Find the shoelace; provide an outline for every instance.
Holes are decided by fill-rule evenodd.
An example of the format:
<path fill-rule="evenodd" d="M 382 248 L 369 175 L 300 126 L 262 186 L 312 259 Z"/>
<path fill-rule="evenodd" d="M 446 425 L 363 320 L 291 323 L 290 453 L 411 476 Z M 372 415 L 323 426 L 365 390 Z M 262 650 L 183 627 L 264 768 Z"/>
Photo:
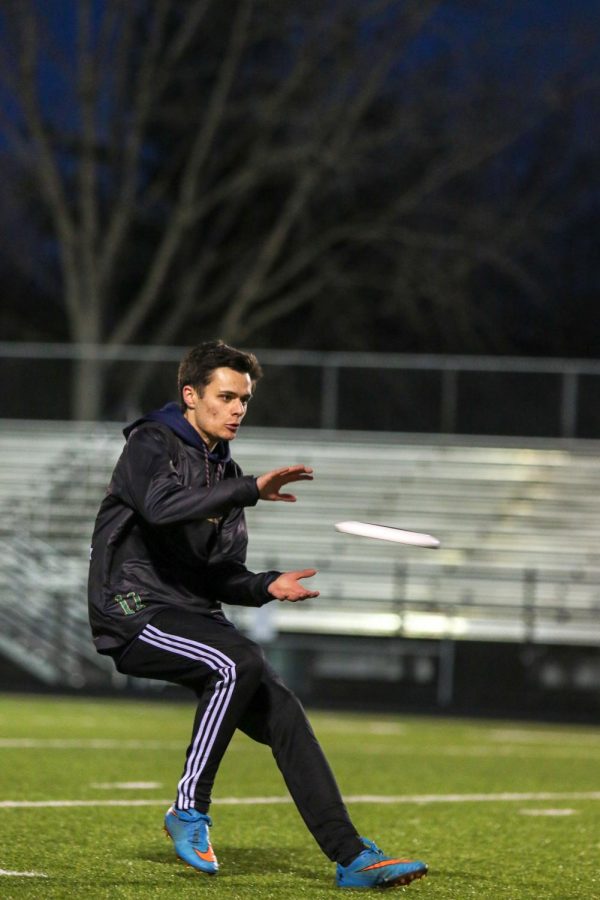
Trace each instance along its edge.
<path fill-rule="evenodd" d="M 204 828 L 212 825 L 212 821 L 208 815 L 206 818 L 203 818 L 193 823 L 195 826 L 191 836 L 190 841 L 193 844 L 200 844 Z"/>
<path fill-rule="evenodd" d="M 192 844 L 201 844 L 203 835 L 203 830 L 201 827 L 201 823 L 198 823 L 194 829 L 190 840 Z"/>
<path fill-rule="evenodd" d="M 380 856 L 383 857 L 384 855 L 383 851 L 373 842 L 365 838 L 360 838 L 366 846 L 366 849 L 368 849 Z"/>

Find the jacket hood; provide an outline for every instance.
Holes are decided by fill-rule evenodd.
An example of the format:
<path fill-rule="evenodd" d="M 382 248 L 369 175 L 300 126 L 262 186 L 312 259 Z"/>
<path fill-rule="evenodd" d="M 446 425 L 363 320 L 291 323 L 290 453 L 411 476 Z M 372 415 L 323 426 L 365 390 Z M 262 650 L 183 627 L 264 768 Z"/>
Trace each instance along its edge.
<path fill-rule="evenodd" d="M 185 443 L 207 454 L 209 461 L 216 463 L 227 463 L 231 458 L 229 441 L 219 441 L 211 452 L 201 437 L 188 421 L 182 413 L 178 403 L 171 402 L 160 409 L 151 412 L 134 421 L 122 430 L 126 440 L 134 429 L 146 422 L 156 422 L 167 426 Z"/>

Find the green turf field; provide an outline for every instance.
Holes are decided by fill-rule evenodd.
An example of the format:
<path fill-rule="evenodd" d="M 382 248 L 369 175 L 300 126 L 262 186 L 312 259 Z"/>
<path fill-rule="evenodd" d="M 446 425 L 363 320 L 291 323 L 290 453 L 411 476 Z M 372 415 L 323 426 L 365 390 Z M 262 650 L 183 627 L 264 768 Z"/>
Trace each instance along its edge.
<path fill-rule="evenodd" d="M 200 875 L 179 863 L 162 831 L 162 818 L 179 775 L 194 706 L 170 701 L 100 701 L 0 696 L 0 898 L 151 898 L 331 898 L 358 894 L 333 887 L 333 866 L 321 854 L 290 803 L 280 802 L 287 794 L 268 750 L 237 736 L 223 764 L 214 794 L 212 839 L 222 869 L 215 879 Z M 361 832 L 377 841 L 387 853 L 419 856 L 431 866 L 428 878 L 393 893 L 414 898 L 529 898 L 533 900 L 600 897 L 600 728 L 317 713 L 311 717 Z"/>

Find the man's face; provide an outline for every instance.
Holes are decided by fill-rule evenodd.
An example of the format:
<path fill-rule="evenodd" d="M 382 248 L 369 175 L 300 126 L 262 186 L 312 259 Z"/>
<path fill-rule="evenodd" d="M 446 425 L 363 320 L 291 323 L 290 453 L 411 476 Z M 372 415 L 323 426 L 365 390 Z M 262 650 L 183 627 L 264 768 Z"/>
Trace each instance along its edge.
<path fill-rule="evenodd" d="M 210 383 L 204 387 L 201 395 L 189 384 L 183 388 L 182 395 L 186 406 L 185 417 L 205 441 L 211 450 L 219 440 L 233 440 L 245 415 L 248 403 L 252 395 L 252 382 L 249 375 L 226 367 L 221 367 L 213 370 Z"/>

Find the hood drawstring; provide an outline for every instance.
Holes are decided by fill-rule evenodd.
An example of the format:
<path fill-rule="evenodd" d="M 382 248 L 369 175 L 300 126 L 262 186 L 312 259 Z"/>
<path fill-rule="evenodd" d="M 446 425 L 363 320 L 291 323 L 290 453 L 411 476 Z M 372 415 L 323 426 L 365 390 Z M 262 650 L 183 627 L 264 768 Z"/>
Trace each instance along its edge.
<path fill-rule="evenodd" d="M 211 470 L 209 460 L 209 454 L 208 449 L 204 446 L 204 455 L 205 469 L 206 483 L 207 487 L 211 487 Z M 224 466 L 223 462 L 219 462 L 216 466 L 213 484 L 215 484 L 223 478 Z"/>

